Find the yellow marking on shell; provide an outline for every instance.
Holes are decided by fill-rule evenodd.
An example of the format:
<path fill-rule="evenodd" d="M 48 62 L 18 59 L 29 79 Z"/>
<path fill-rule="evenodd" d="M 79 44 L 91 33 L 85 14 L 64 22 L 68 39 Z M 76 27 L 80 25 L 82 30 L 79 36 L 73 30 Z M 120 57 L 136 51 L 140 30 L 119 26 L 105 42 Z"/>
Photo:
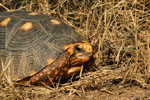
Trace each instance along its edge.
<path fill-rule="evenodd" d="M 31 76 L 37 72 L 34 70 L 30 70 L 30 76 Z"/>
<path fill-rule="evenodd" d="M 37 72 L 34 70 L 30 70 L 30 76 L 31 76 Z"/>
<path fill-rule="evenodd" d="M 33 23 L 31 22 L 26 22 L 25 24 L 21 26 L 20 30 L 22 30 L 26 32 L 34 28 Z"/>
<path fill-rule="evenodd" d="M 11 20 L 11 18 L 9 17 L 7 18 L 6 18 L 0 22 L 0 26 L 7 26 L 8 24 Z"/>
<path fill-rule="evenodd" d="M 51 58 L 49 59 L 48 59 L 46 63 L 47 63 L 48 66 L 50 64 L 55 60 Z"/>
<path fill-rule="evenodd" d="M 33 16 L 39 15 L 39 13 L 35 12 L 30 12 L 32 13 L 28 13 L 28 15 Z"/>
<path fill-rule="evenodd" d="M 55 19 L 51 19 L 50 22 L 55 25 L 59 25 L 61 22 Z"/>

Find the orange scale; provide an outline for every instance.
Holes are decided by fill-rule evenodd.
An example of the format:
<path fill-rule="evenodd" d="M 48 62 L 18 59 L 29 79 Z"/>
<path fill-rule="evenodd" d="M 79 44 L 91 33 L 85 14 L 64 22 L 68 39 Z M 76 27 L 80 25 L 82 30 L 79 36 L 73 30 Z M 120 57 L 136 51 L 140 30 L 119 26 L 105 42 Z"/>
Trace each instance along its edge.
<path fill-rule="evenodd" d="M 67 61 L 71 60 L 70 59 L 70 57 L 68 55 Z"/>
<path fill-rule="evenodd" d="M 33 83 L 36 81 L 33 79 L 30 81 Z"/>
<path fill-rule="evenodd" d="M 65 61 L 65 64 L 68 64 L 69 59 L 68 61 Z"/>
<path fill-rule="evenodd" d="M 36 77 L 34 75 L 32 78 L 31 76 L 31 82 L 33 79 L 34 81 Z"/>
<path fill-rule="evenodd" d="M 52 74 L 51 73 L 51 71 L 47 72 L 48 75 Z"/>
<path fill-rule="evenodd" d="M 43 76 L 43 73 L 40 73 L 39 76 Z"/>
<path fill-rule="evenodd" d="M 67 71 L 69 69 L 66 67 L 65 66 L 64 71 Z"/>
<path fill-rule="evenodd" d="M 58 80 L 59 77 L 57 75 L 55 79 Z"/>
<path fill-rule="evenodd" d="M 58 75 L 62 76 L 63 74 L 63 72 L 59 72 L 61 73 Z"/>
<path fill-rule="evenodd" d="M 36 77 L 35 80 L 38 81 L 39 79 L 39 77 Z"/>
<path fill-rule="evenodd" d="M 63 67 L 63 64 L 61 64 L 60 63 L 59 68 Z"/>
<path fill-rule="evenodd" d="M 56 70 L 55 73 L 56 76 L 59 72 L 59 70 Z"/>
<path fill-rule="evenodd" d="M 52 70 L 55 70 L 55 67 L 52 67 Z"/>
<path fill-rule="evenodd" d="M 50 77 L 49 80 L 51 81 L 55 78 Z"/>

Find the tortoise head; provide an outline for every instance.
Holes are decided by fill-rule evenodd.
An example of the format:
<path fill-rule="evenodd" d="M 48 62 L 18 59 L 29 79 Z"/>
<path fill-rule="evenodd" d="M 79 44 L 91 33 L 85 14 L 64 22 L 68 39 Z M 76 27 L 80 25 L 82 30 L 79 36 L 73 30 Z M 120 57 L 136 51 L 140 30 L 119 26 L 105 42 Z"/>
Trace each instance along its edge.
<path fill-rule="evenodd" d="M 83 65 L 88 62 L 89 62 L 91 61 L 89 60 L 94 58 L 92 45 L 89 43 L 85 41 L 81 41 L 83 42 L 74 43 L 67 45 L 64 46 L 64 49 L 68 51 L 66 52 L 69 52 L 70 56 L 70 67 L 67 72 L 66 75 L 66 77 L 71 77 L 73 75 L 78 73 L 79 72 L 80 72 L 82 65 Z"/>
<path fill-rule="evenodd" d="M 70 45 L 65 45 L 64 47 L 67 51 L 68 52 L 69 52 L 71 59 L 71 66 L 74 66 L 84 64 L 84 63 L 89 61 L 93 54 L 93 49 L 91 44 L 85 41 L 83 41 L 79 43 L 68 44 Z"/>

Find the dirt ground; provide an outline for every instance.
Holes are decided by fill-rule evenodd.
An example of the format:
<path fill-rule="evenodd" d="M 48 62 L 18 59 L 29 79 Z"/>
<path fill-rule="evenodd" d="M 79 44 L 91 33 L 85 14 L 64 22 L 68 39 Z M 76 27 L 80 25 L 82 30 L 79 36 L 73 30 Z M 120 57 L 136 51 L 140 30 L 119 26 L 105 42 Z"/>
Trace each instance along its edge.
<path fill-rule="evenodd" d="M 62 84 L 53 88 L 48 86 L 44 87 L 36 86 L 20 86 L 9 85 L 11 84 L 4 80 L 3 80 L 0 86 L 0 99 L 3 100 L 149 100 L 150 98 L 150 89 L 148 84 L 144 85 L 141 81 L 133 80 L 132 81 L 123 83 L 123 78 L 121 74 L 124 70 L 109 70 L 101 69 L 103 70 L 99 71 L 84 73 L 83 77 L 82 77 L 78 80 L 75 81 Z M 114 73 L 115 71 L 115 75 Z"/>
<path fill-rule="evenodd" d="M 44 86 L 45 87 L 29 86 L 21 86 L 15 85 L 5 76 L 0 73 L 0 100 L 150 100 L 150 1 L 148 0 L 19 0 L 21 1 L 13 0 L 0 0 L 0 11 L 18 10 L 22 10 L 33 11 L 42 13 L 47 14 L 51 16 L 56 17 L 62 20 L 84 36 L 88 39 L 93 46 L 96 53 L 95 65 L 91 66 L 90 70 L 83 72 L 81 76 L 75 77 L 74 81 L 70 79 L 69 81 L 63 84 L 57 84 L 56 87 Z"/>
<path fill-rule="evenodd" d="M 150 100 L 150 89 L 146 89 L 136 85 L 131 85 L 131 83 L 126 86 L 122 85 L 114 84 L 116 85 L 111 86 L 111 88 L 116 88 L 114 89 L 108 89 L 108 86 L 104 87 L 97 87 L 100 85 L 98 85 L 95 87 L 85 85 L 85 83 L 81 81 L 78 83 L 80 81 L 76 81 L 75 83 L 70 84 L 66 84 L 66 85 L 62 87 L 57 88 L 33 87 L 23 87 L 25 86 L 19 87 L 15 87 L 11 86 L 1 87 L 0 92 L 0 100 Z"/>
<path fill-rule="evenodd" d="M 103 91 L 101 92 L 97 91 L 93 91 L 86 94 L 85 98 L 82 99 L 89 100 L 149 100 L 150 98 L 150 90 L 143 89 L 135 86 L 131 87 L 128 87 L 122 88 L 118 90 L 112 92 L 108 91 Z"/>

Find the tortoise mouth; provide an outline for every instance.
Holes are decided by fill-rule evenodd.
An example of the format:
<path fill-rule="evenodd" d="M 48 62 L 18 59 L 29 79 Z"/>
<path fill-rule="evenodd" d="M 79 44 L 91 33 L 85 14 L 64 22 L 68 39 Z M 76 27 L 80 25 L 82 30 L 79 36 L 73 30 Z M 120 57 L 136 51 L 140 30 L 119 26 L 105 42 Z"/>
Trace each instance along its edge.
<path fill-rule="evenodd" d="M 92 53 L 86 52 L 82 52 L 84 53 L 80 53 L 76 54 L 76 57 L 80 59 L 90 58 L 92 55 Z"/>
<path fill-rule="evenodd" d="M 71 66 L 74 66 L 81 65 L 89 61 L 92 56 L 92 53 L 86 53 L 82 54 L 84 53 L 80 53 L 78 54 L 74 57 L 72 57 L 71 62 Z"/>

